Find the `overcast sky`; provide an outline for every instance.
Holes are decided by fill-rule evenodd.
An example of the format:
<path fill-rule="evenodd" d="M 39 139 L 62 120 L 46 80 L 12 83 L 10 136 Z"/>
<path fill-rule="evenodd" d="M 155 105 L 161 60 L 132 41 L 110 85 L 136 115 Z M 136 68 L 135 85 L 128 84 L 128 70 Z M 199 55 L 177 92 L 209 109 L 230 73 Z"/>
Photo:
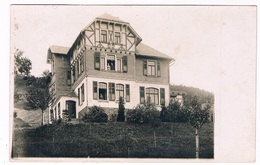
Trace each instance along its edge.
<path fill-rule="evenodd" d="M 142 42 L 172 57 L 177 61 L 170 68 L 170 82 L 177 85 L 183 85 L 196 87 L 214 92 L 216 91 L 224 75 L 232 76 L 234 70 L 235 73 L 242 71 L 241 74 L 247 74 L 246 70 L 250 67 L 255 67 L 255 60 L 254 56 L 256 45 L 254 42 L 256 38 L 256 8 L 247 6 L 248 7 L 200 6 L 129 6 L 87 6 L 43 5 L 41 6 L 12 6 L 11 15 L 11 26 L 12 30 L 11 35 L 12 42 L 11 49 L 17 48 L 24 51 L 24 55 L 32 60 L 32 74 L 38 76 L 45 70 L 50 69 L 50 65 L 46 64 L 47 50 L 52 45 L 66 46 L 70 47 L 81 30 L 85 27 L 94 19 L 103 13 L 107 13 L 129 23 L 142 38 Z M 250 58 L 245 54 L 250 54 Z"/>

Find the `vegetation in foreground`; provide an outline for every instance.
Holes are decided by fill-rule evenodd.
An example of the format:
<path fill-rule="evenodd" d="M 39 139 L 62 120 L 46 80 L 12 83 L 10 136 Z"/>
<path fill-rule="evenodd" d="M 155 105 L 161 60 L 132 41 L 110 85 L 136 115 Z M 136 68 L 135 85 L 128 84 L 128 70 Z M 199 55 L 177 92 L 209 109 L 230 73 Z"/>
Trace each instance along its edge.
<path fill-rule="evenodd" d="M 14 130 L 12 157 L 17 157 L 102 157 L 107 158 L 112 157 L 125 158 L 129 157 L 136 158 L 195 158 L 195 140 L 194 136 L 195 132 L 193 127 L 188 123 L 167 123 L 163 122 L 160 126 L 151 128 L 151 126 L 146 124 L 137 124 L 121 122 L 109 122 L 105 123 L 88 123 L 75 125 L 65 124 L 50 125 L 31 130 Z M 206 123 L 200 130 L 200 158 L 213 158 L 213 123 Z"/>

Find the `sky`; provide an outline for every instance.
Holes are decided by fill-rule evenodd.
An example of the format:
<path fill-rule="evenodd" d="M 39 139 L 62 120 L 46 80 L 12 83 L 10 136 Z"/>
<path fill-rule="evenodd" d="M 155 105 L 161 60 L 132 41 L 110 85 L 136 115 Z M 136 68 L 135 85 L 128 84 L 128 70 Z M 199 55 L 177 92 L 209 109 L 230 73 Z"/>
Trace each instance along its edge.
<path fill-rule="evenodd" d="M 253 51 L 256 45 L 248 45 L 255 36 L 255 11 L 252 7 L 196 6 L 99 6 L 79 6 L 57 5 L 28 5 L 26 6 L 11 6 L 11 50 L 17 48 L 23 51 L 25 56 L 31 59 L 32 63 L 32 74 L 38 76 L 46 69 L 50 70 L 50 65 L 46 63 L 47 52 L 48 48 L 52 45 L 66 46 L 70 47 L 81 30 L 89 24 L 93 20 L 100 15 L 107 13 L 129 23 L 142 38 L 142 42 L 174 58 L 175 62 L 170 67 L 170 83 L 178 85 L 192 86 L 207 90 L 214 93 L 218 88 L 220 77 L 225 71 L 221 68 L 223 63 L 231 64 L 237 67 L 230 54 L 236 54 L 236 57 L 243 58 L 247 50 Z M 230 58 L 231 60 L 224 60 Z"/>

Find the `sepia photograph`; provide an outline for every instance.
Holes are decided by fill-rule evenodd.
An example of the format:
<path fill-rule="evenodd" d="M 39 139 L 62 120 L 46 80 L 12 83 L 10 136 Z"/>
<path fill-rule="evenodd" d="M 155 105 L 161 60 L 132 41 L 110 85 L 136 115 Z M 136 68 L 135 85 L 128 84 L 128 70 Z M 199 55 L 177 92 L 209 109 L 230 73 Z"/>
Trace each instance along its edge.
<path fill-rule="evenodd" d="M 19 161 L 30 158 L 47 158 L 51 159 L 61 158 L 111 160 L 160 160 L 165 161 L 200 160 L 212 162 L 218 159 L 224 161 L 252 162 L 255 158 L 255 128 L 256 52 L 256 6 L 222 6 L 126 5 L 47 5 L 10 5 L 10 12 L 10 78 L 13 83 L 11 95 L 13 99 L 10 104 L 10 161 Z M 248 117 L 250 128 L 242 127 L 244 140 L 252 139 L 249 144 L 240 143 L 249 149 L 242 157 L 232 156 L 229 149 L 236 150 L 236 140 L 229 139 L 229 143 L 221 139 L 234 135 L 238 130 L 233 128 L 237 121 L 231 118 Z M 238 98 L 244 97 L 245 102 L 240 102 Z M 238 112 L 236 107 L 243 108 Z M 240 124 L 246 121 L 242 119 Z"/>

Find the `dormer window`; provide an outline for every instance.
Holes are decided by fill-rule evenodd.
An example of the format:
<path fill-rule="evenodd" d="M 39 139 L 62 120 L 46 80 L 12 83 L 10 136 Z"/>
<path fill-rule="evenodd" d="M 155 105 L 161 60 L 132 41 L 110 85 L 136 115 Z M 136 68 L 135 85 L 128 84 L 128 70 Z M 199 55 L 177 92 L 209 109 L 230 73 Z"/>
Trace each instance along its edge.
<path fill-rule="evenodd" d="M 105 30 L 101 30 L 101 42 L 107 42 L 107 31 Z"/>

